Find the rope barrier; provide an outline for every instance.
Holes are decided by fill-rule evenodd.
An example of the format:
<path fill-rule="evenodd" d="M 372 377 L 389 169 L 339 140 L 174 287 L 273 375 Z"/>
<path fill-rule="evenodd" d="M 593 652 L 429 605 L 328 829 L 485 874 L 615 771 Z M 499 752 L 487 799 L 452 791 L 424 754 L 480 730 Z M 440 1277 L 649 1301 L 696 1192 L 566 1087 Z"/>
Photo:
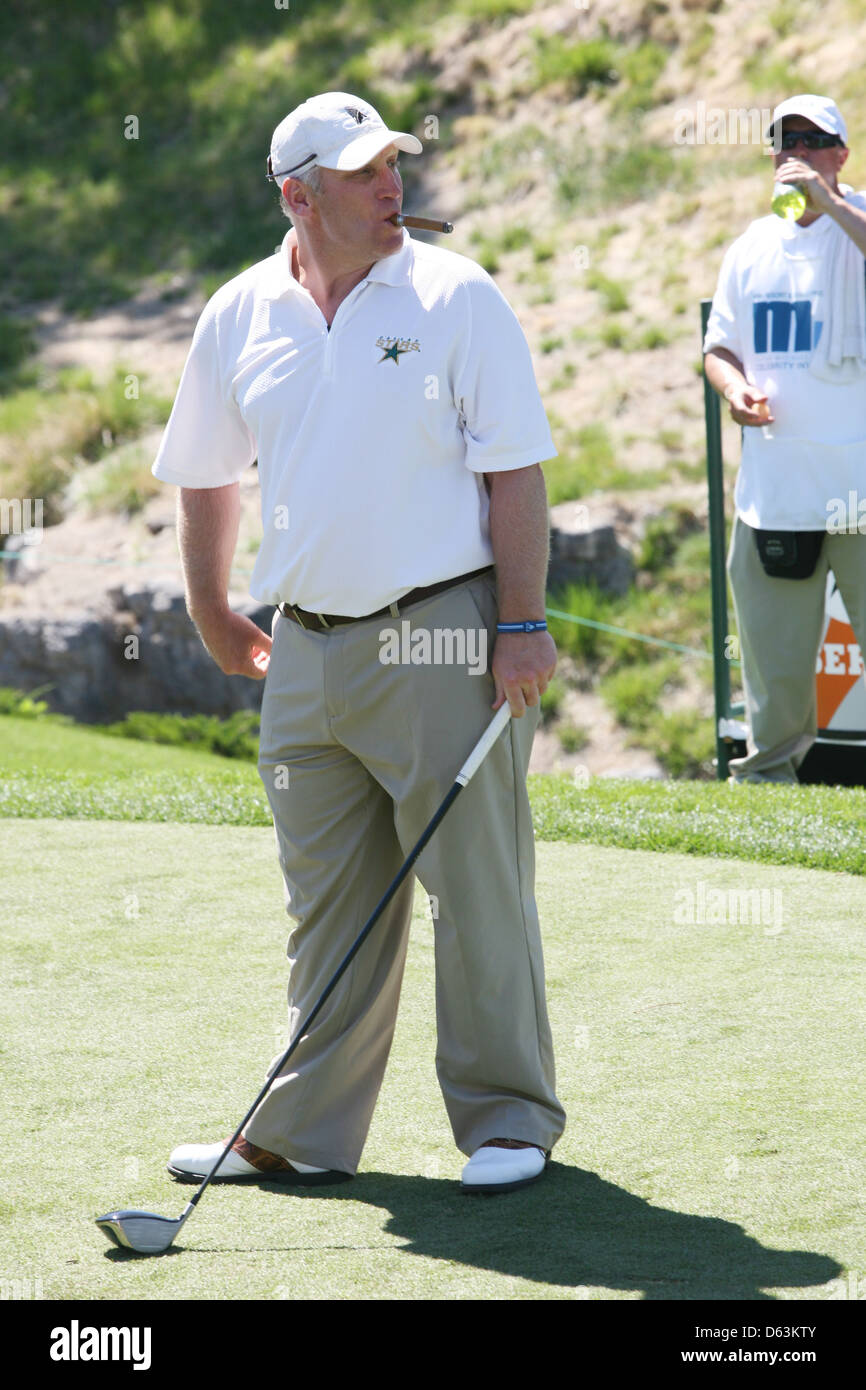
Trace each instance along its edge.
<path fill-rule="evenodd" d="M 686 654 L 712 660 L 712 653 L 636 632 L 598 621 L 546 607 L 545 611 L 547 615 L 617 635 L 620 635 L 649 644 L 662 647 Z"/>

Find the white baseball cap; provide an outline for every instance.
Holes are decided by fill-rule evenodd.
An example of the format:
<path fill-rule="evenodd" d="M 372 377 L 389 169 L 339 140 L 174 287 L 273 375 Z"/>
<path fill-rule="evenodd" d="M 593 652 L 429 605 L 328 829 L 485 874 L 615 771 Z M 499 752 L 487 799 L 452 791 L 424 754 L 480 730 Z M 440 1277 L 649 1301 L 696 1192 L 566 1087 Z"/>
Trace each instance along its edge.
<path fill-rule="evenodd" d="M 326 168 L 348 171 L 361 169 L 392 143 L 405 153 L 420 154 L 424 148 L 418 138 L 408 133 L 391 131 L 373 106 L 356 96 L 342 92 L 328 92 L 308 99 L 288 115 L 276 128 L 272 136 L 267 177 L 277 181 L 317 165 Z"/>
<path fill-rule="evenodd" d="M 847 128 L 836 103 L 827 97 L 811 94 L 802 94 L 786 99 L 773 110 L 772 120 L 767 132 L 767 138 L 772 139 L 775 122 L 785 116 L 800 115 L 810 120 L 825 132 L 839 136 L 843 144 L 847 144 Z"/>

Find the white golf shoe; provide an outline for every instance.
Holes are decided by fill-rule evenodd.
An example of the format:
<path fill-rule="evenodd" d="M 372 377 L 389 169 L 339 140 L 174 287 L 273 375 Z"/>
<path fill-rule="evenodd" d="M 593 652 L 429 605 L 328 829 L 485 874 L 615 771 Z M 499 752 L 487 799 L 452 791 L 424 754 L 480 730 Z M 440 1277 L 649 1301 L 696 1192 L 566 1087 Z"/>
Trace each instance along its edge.
<path fill-rule="evenodd" d="M 290 1162 L 282 1157 L 260 1149 L 244 1140 L 239 1140 L 238 1145 L 227 1154 L 213 1181 L 270 1181 L 287 1184 L 309 1185 L 347 1180 L 351 1174 L 321 1168 L 295 1161 Z M 213 1168 L 225 1150 L 226 1140 L 209 1144 L 187 1144 L 178 1146 L 171 1152 L 167 1167 L 170 1174 L 180 1181 L 200 1183 Z M 244 1156 L 245 1151 L 255 1162 Z"/>
<path fill-rule="evenodd" d="M 549 1154 L 537 1146 L 514 1140 L 494 1139 L 488 1141 L 475 1152 L 463 1169 L 461 1183 L 462 1190 L 472 1194 L 484 1195 L 513 1191 L 537 1180 L 544 1172 Z"/>

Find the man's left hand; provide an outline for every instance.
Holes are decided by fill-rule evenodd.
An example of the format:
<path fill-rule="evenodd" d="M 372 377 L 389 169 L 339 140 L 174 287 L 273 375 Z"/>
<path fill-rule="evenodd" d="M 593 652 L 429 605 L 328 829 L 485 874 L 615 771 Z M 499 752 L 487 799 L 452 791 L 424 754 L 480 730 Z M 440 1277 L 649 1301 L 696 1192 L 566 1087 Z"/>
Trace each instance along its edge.
<path fill-rule="evenodd" d="M 807 204 L 813 211 L 828 212 L 833 205 L 834 196 L 830 187 L 818 172 L 802 160 L 791 158 L 780 165 L 775 172 L 776 181 L 786 183 L 795 183 L 802 187 L 807 199 Z"/>
<path fill-rule="evenodd" d="M 492 708 L 495 712 L 508 699 L 513 717 L 521 717 L 529 706 L 537 705 L 555 671 L 557 660 L 556 646 L 549 633 L 543 629 L 530 633 L 498 633 L 495 641 L 491 670 L 496 685 L 496 698 Z"/>

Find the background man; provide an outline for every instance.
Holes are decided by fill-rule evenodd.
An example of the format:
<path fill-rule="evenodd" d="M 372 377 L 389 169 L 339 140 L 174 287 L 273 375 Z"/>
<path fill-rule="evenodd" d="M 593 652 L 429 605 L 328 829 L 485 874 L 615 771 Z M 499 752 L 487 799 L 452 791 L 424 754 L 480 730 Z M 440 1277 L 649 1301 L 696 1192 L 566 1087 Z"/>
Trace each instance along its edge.
<path fill-rule="evenodd" d="M 543 624 L 549 531 L 541 460 L 555 456 L 523 333 L 491 277 L 466 258 L 415 241 L 390 221 L 403 201 L 397 152 L 421 153 L 416 137 L 388 129 L 371 105 L 347 93 L 326 93 L 297 107 L 274 131 L 269 165 L 293 224 L 278 253 L 221 287 L 201 317 L 153 473 L 179 486 L 179 532 L 190 615 L 222 670 L 266 679 L 258 765 L 270 800 L 291 918 L 290 1024 L 300 1024 L 445 793 L 467 752 L 506 698 L 515 716 L 418 861 L 417 874 L 436 902 L 437 1072 L 456 1143 L 469 1158 L 461 1179 L 467 1191 L 508 1189 L 539 1177 L 566 1118 L 557 1098 L 534 889 L 534 846 L 525 779 L 541 696 L 555 669 L 556 649 Z M 266 1172 L 294 1182 L 330 1182 L 356 1171 L 384 1071 L 395 1024 L 413 897 L 410 875 L 258 1111 L 216 1179 L 252 1179 Z M 238 477 L 258 457 L 264 533 L 250 588 L 255 597 L 280 606 L 271 640 L 227 605 L 227 586 L 238 526 Z M 415 628 L 482 632 L 494 648 L 492 670 L 476 676 L 463 664 L 383 665 L 380 633 L 407 620 Z M 223 1149 L 218 1143 L 180 1145 L 168 1167 L 179 1178 L 200 1179 Z M 497 634 L 497 620 L 533 628 Z"/>
<path fill-rule="evenodd" d="M 806 209 L 795 223 L 771 214 L 753 222 L 725 255 L 704 343 L 706 373 L 713 387 L 728 400 L 733 420 L 744 427 L 741 464 L 735 491 L 736 514 L 728 563 L 739 632 L 750 734 L 747 757 L 730 763 L 732 781 L 797 781 L 796 771 L 817 735 L 815 669 L 823 625 L 827 571 L 832 569 L 862 651 L 866 651 L 866 537 L 855 530 L 825 534 L 835 501 L 866 484 L 866 196 L 836 181 L 848 157 L 846 124 L 830 98 L 807 94 L 790 98 L 776 108 L 768 135 L 781 123 L 781 149 L 773 155 L 775 181 L 798 185 L 806 193 Z M 757 544 L 761 531 L 770 535 L 763 559 Z"/>

